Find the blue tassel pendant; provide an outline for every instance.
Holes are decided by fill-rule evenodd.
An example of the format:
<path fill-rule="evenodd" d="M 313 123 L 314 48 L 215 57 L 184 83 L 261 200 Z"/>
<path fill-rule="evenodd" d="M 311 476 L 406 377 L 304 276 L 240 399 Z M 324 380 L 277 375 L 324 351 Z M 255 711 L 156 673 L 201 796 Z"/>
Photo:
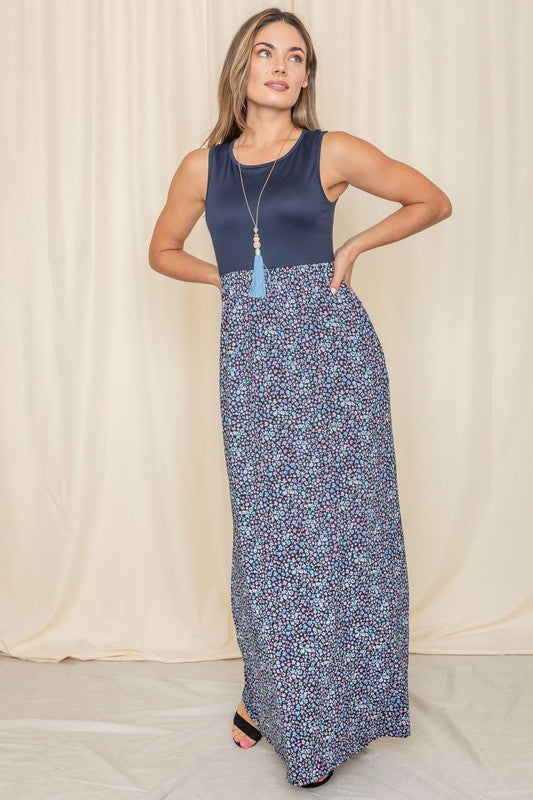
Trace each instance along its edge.
<path fill-rule="evenodd" d="M 257 250 L 254 259 L 253 275 L 250 289 L 249 296 L 257 298 L 264 298 L 266 294 L 264 264 L 260 250 Z"/>
<path fill-rule="evenodd" d="M 260 247 L 260 243 L 258 231 L 258 227 L 254 226 L 254 241 L 253 245 L 255 250 L 253 273 L 249 294 L 249 296 L 257 298 L 263 298 L 266 296 L 265 277 L 265 267 Z"/>

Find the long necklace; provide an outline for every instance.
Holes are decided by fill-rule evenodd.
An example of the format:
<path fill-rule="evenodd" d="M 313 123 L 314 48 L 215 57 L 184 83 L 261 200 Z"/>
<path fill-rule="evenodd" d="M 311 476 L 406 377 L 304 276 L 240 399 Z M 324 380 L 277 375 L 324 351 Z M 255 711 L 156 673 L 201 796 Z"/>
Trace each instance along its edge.
<path fill-rule="evenodd" d="M 255 251 L 252 282 L 250 287 L 249 296 L 254 297 L 265 297 L 266 292 L 265 287 L 265 267 L 261 252 L 261 246 L 258 223 L 259 213 L 259 204 L 264 190 L 276 163 L 285 144 L 288 140 L 294 126 L 292 124 L 289 134 L 281 146 L 278 155 L 273 163 L 259 195 L 256 208 L 256 217 L 254 218 L 250 209 L 244 185 L 240 162 L 237 161 L 240 175 L 241 183 L 245 201 L 254 226 L 253 229 L 253 247 Z"/>

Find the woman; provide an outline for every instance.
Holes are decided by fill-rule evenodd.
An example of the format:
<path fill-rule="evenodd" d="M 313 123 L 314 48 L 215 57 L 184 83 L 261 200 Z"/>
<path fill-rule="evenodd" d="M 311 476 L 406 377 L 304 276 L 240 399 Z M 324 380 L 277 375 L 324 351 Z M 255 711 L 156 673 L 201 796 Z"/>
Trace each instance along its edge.
<path fill-rule="evenodd" d="M 408 580 L 398 495 L 387 370 L 381 344 L 365 309 L 351 286 L 352 267 L 360 253 L 419 232 L 452 214 L 448 196 L 417 170 L 388 157 L 368 142 L 343 131 L 322 131 L 315 112 L 316 56 L 307 30 L 296 15 L 272 7 L 250 17 L 238 30 L 228 50 L 219 82 L 219 118 L 206 147 L 188 152 L 175 173 L 150 245 L 150 266 L 176 279 L 216 285 L 221 292 L 220 395 L 224 443 L 234 524 L 231 589 L 232 611 L 244 666 L 244 690 L 233 721 L 233 737 L 238 746 L 252 748 L 263 735 L 286 764 L 286 782 L 300 786 L 322 786 L 338 766 L 379 736 L 410 736 L 408 693 Z M 349 185 L 402 204 L 401 208 L 368 229 L 354 235 L 332 252 L 334 205 Z M 204 210 L 217 258 L 216 267 L 184 251 L 184 242 Z"/>

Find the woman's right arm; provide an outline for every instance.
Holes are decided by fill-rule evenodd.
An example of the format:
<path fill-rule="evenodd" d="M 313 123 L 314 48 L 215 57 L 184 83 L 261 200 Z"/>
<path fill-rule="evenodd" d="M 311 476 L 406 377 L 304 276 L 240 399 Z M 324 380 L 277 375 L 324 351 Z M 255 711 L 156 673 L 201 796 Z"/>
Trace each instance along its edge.
<path fill-rule="evenodd" d="M 156 222 L 149 248 L 149 266 L 158 272 L 179 280 L 217 285 L 220 291 L 220 279 L 217 266 L 202 260 L 184 251 L 184 244 L 193 227 L 204 212 L 208 167 L 208 148 L 200 148 L 190 152 L 183 158 L 172 179 L 165 205 Z"/>

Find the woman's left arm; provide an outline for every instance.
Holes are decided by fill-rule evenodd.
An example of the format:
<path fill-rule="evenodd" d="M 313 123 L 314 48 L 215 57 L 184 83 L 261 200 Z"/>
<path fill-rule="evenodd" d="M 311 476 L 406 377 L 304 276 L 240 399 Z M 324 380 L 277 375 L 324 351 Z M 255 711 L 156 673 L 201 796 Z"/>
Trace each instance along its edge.
<path fill-rule="evenodd" d="M 344 278 L 349 285 L 353 263 L 360 253 L 404 238 L 431 226 L 450 216 L 452 212 L 452 205 L 446 194 L 430 180 L 413 167 L 389 157 L 369 142 L 343 131 L 329 131 L 325 143 L 325 166 L 330 186 L 345 182 L 357 188 L 383 198 L 401 203 L 402 207 L 372 226 L 351 237 L 335 251 L 335 273 L 330 286 L 336 290 Z"/>

